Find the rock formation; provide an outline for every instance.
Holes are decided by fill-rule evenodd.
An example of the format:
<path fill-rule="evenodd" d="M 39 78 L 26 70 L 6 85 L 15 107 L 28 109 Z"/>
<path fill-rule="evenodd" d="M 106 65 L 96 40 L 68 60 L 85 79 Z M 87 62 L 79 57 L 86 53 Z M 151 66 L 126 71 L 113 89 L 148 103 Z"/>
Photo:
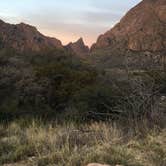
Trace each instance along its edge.
<path fill-rule="evenodd" d="M 109 165 L 104 165 L 106 164 L 102 165 L 104 164 L 95 163 L 92 163 L 87 165 L 88 166 L 111 166 Z"/>
<path fill-rule="evenodd" d="M 46 37 L 39 32 L 37 30 L 35 27 L 22 23 L 18 24 L 15 25 L 6 23 L 1 20 L 0 21 L 0 47 L 3 48 L 13 48 L 21 52 L 26 51 L 39 51 L 44 50 L 48 48 L 63 48 L 63 47 L 60 41 L 55 38 Z"/>
<path fill-rule="evenodd" d="M 89 51 L 89 50 L 88 46 L 85 45 L 83 39 L 81 38 L 76 41 L 77 42 L 72 43 L 72 42 L 67 45 L 66 48 L 67 50 L 72 52 L 79 56 L 79 57 L 84 58 L 88 55 Z"/>
<path fill-rule="evenodd" d="M 158 51 L 162 51 L 166 50 L 166 0 L 143 0 L 143 1 L 130 10 L 121 20 L 115 27 L 99 37 L 96 43 L 92 46 L 92 50 L 99 49 L 101 49 L 109 47 L 117 47 L 118 49 L 122 49 L 124 48 L 128 50 L 137 51 L 150 51 L 154 52 Z"/>
<path fill-rule="evenodd" d="M 92 163 L 87 165 L 88 166 L 112 166 L 110 165 L 105 165 L 107 164 L 102 165 L 104 164 L 95 163 Z M 118 166 L 124 166 L 122 165 L 115 165 Z"/>

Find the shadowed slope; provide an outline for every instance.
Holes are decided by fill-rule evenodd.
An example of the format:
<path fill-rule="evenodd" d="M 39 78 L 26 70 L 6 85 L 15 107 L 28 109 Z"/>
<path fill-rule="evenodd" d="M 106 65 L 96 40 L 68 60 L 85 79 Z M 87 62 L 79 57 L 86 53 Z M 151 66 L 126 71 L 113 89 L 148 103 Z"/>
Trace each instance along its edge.
<path fill-rule="evenodd" d="M 63 48 L 63 47 L 60 41 L 55 38 L 53 38 L 47 37 L 43 35 L 34 27 L 27 24 L 22 23 L 18 24 L 15 25 L 6 23 L 1 20 L 0 21 L 0 47 L 3 48 L 13 48 L 19 51 L 40 51 L 49 48 Z"/>

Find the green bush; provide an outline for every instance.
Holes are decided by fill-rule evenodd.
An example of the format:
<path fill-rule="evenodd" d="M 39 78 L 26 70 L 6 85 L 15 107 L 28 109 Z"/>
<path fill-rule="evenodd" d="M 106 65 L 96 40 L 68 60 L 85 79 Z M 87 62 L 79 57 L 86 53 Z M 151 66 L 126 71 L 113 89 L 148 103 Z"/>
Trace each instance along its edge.
<path fill-rule="evenodd" d="M 98 85 L 89 86 L 86 88 L 80 90 L 73 98 L 73 103 L 75 104 L 77 111 L 78 109 L 77 116 L 79 120 L 81 120 L 85 121 L 90 120 L 101 120 L 112 119 L 116 119 L 118 114 L 119 114 L 118 110 L 116 110 L 116 107 L 119 103 L 121 97 L 119 92 L 114 89 L 110 86 L 103 85 L 98 84 Z"/>

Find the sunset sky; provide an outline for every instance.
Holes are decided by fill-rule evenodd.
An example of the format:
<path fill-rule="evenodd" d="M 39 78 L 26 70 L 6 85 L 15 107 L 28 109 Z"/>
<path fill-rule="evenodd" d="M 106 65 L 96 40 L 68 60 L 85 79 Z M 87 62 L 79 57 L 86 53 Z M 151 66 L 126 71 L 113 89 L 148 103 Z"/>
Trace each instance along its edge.
<path fill-rule="evenodd" d="M 0 12 L 0 19 L 1 19 L 7 22 L 13 23 L 17 23 L 24 22 L 33 25 L 37 27 L 39 31 L 46 35 L 58 38 L 64 43 L 62 44 L 67 44 L 68 42 L 77 40 L 79 37 L 83 37 L 86 44 L 90 45 L 95 42 L 98 36 L 111 28 L 114 24 L 118 22 L 123 15 L 132 7 L 142 0 L 80 0 L 0 0 L 1 11 Z"/>

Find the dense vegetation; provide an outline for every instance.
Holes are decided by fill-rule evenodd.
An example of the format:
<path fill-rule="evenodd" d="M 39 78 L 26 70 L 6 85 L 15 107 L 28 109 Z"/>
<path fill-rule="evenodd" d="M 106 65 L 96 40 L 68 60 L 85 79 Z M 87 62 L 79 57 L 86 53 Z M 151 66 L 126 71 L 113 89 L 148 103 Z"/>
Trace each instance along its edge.
<path fill-rule="evenodd" d="M 101 120 L 110 119 L 122 121 L 133 117 L 135 121 L 145 117 L 151 118 L 151 113 L 159 109 L 160 98 L 165 91 L 166 87 L 165 86 L 166 79 L 165 72 L 157 70 L 155 71 L 147 71 L 141 72 L 132 70 L 126 73 L 127 79 L 121 80 L 117 79 L 116 76 L 112 76 L 109 74 L 114 72 L 103 69 L 100 69 L 93 67 L 87 61 L 83 61 L 70 53 L 63 50 L 49 50 L 43 53 L 29 53 L 19 54 L 13 50 L 7 49 L 9 50 L 1 50 L 0 55 L 0 108 L 1 120 L 8 119 L 8 120 L 24 116 L 37 116 L 47 118 L 61 119 L 63 121 L 67 119 L 79 121 L 96 120 Z"/>
<path fill-rule="evenodd" d="M 90 64 L 88 60 L 80 60 L 74 55 L 63 50 L 51 50 L 41 53 L 26 53 L 22 54 L 10 49 L 1 49 L 0 54 L 0 155 L 0 164 L 12 163 L 16 162 L 17 166 L 26 164 L 42 166 L 47 165 L 54 165 L 83 166 L 90 162 L 98 162 L 112 164 L 122 164 L 126 166 L 152 166 L 165 165 L 166 161 L 165 142 L 166 100 L 165 96 L 166 90 L 166 74 L 164 70 L 136 70 L 127 68 L 115 69 L 103 68 Z"/>
<path fill-rule="evenodd" d="M 80 60 L 62 50 L 49 51 L 44 54 L 30 54 L 22 55 L 15 53 L 11 50 L 11 52 L 3 50 L 5 51 L 1 51 L 0 60 L 1 64 L 0 71 L 0 84 L 1 92 L 0 96 L 1 100 L 1 113 L 9 117 L 12 116 L 20 115 L 29 112 L 30 114 L 37 113 L 38 115 L 47 114 L 51 111 L 56 113 L 63 110 L 68 107 L 74 96 L 77 93 L 82 89 L 95 83 L 97 79 L 97 74 L 95 70 L 89 66 L 84 64 L 80 62 Z"/>

